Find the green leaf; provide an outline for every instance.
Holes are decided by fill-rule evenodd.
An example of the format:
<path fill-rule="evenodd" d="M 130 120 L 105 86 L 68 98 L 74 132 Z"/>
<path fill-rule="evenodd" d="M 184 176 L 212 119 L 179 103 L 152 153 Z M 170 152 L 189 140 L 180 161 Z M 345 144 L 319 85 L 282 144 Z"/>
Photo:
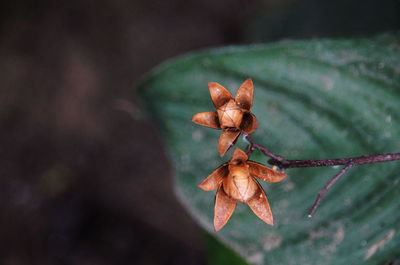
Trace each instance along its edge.
<path fill-rule="evenodd" d="M 178 197 L 193 217 L 201 226 L 237 252 L 249 262 L 256 264 L 381 264 L 400 256 L 400 183 L 400 162 L 390 162 L 355 167 L 349 172 L 330 190 L 313 218 L 307 218 L 307 213 L 315 198 L 317 193 L 340 168 L 287 169 L 288 178 L 279 183 L 262 183 L 270 202 L 274 216 L 275 226 L 268 226 L 256 217 L 246 205 L 240 203 L 227 224 L 220 232 L 215 233 L 212 226 L 214 193 L 201 190 L 196 186 L 219 165 L 230 158 L 232 150 L 223 158 L 218 157 L 217 144 L 220 131 L 193 124 L 190 119 L 195 113 L 214 110 L 206 83 L 212 81 L 222 84 L 233 93 L 248 76 L 254 79 L 255 95 L 252 111 L 257 117 L 260 126 L 252 137 L 259 143 L 268 147 L 274 152 L 290 159 L 320 159 L 357 156 L 365 154 L 400 152 L 400 34 L 388 34 L 371 38 L 355 39 L 297 41 L 285 41 L 274 44 L 224 48 L 195 53 L 168 62 L 155 69 L 141 84 L 140 89 L 150 113 L 157 123 L 166 143 L 175 172 L 175 186 Z M 251 159 L 265 163 L 268 159 L 255 151 Z M 247 144 L 240 138 L 236 146 L 244 148 Z"/>
<path fill-rule="evenodd" d="M 219 242 L 215 238 L 210 235 L 205 235 L 205 237 L 207 244 L 207 249 L 206 247 L 208 264 L 211 265 L 247 265 L 247 263 L 231 249 L 228 248 L 224 245 Z"/>

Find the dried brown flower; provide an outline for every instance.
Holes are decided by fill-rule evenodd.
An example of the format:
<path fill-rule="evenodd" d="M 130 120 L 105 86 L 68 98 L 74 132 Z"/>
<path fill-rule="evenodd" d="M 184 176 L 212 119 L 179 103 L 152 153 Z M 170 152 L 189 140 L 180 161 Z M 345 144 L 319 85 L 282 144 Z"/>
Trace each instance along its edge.
<path fill-rule="evenodd" d="M 240 86 L 234 99 L 226 88 L 215 82 L 209 82 L 208 85 L 212 101 L 217 110 L 215 111 L 198 113 L 193 116 L 192 121 L 198 124 L 215 129 L 222 129 L 223 131 L 219 139 L 218 150 L 220 155 L 223 156 L 234 143 L 242 131 L 247 134 L 249 134 L 255 131 L 258 125 L 256 118 L 250 111 L 253 101 L 254 86 L 252 80 L 249 78 Z"/>
<path fill-rule="evenodd" d="M 249 161 L 246 153 L 240 149 L 236 148 L 230 161 L 221 165 L 204 180 L 198 187 L 204 190 L 210 191 L 218 188 L 215 199 L 214 218 L 214 227 L 217 232 L 225 225 L 231 216 L 235 208 L 237 201 L 246 203 L 258 217 L 269 225 L 273 225 L 273 216 L 266 196 L 261 186 L 257 181 L 256 178 L 266 181 L 273 182 L 279 182 L 285 178 L 287 174 L 275 170 L 253 161 Z"/>

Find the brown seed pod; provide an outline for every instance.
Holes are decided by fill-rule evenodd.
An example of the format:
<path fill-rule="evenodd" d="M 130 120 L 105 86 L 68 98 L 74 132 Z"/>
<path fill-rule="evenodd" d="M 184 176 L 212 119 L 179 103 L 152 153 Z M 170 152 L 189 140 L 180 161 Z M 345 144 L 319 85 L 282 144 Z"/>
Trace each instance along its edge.
<path fill-rule="evenodd" d="M 215 111 L 198 113 L 193 116 L 192 121 L 198 124 L 215 129 L 222 129 L 223 131 L 220 137 L 218 147 L 219 153 L 222 157 L 235 142 L 242 131 L 247 134 L 249 134 L 255 131 L 258 125 L 256 118 L 250 111 L 253 101 L 254 88 L 252 80 L 249 78 L 240 86 L 234 99 L 228 90 L 219 84 L 214 82 L 208 83 L 210 93 L 212 101 L 217 110 Z"/>
<path fill-rule="evenodd" d="M 202 189 L 208 191 L 218 189 L 215 200 L 214 217 L 214 227 L 217 232 L 225 225 L 231 216 L 235 208 L 237 201 L 247 204 L 256 215 L 267 224 L 273 225 L 273 216 L 266 196 L 261 186 L 257 181 L 256 178 L 266 181 L 273 182 L 277 182 L 283 180 L 286 176 L 285 172 L 280 172 L 256 162 L 249 161 L 246 153 L 240 149 L 236 148 L 231 159 L 228 163 L 224 163 L 208 176 L 199 186 Z"/>

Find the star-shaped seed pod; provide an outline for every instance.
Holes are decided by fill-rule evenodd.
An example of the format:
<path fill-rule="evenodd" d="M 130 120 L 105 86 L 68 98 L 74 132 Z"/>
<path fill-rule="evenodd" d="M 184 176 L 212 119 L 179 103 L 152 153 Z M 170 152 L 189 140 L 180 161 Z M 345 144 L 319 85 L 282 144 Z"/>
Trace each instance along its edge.
<path fill-rule="evenodd" d="M 254 161 L 249 161 L 246 153 L 240 149 L 236 148 L 230 161 L 221 165 L 204 180 L 198 187 L 207 191 L 218 189 L 215 197 L 214 218 L 214 227 L 217 232 L 226 224 L 234 211 L 237 201 L 247 204 L 256 215 L 267 224 L 273 225 L 273 216 L 266 196 L 261 186 L 257 181 L 256 178 L 266 181 L 273 182 L 278 182 L 282 180 L 286 177 L 286 173 L 277 171 Z"/>
<path fill-rule="evenodd" d="M 255 131 L 258 125 L 256 118 L 250 111 L 253 101 L 254 86 L 252 80 L 249 78 L 240 86 L 234 99 L 228 90 L 219 84 L 214 82 L 209 82 L 208 85 L 212 101 L 217 110 L 215 111 L 198 113 L 193 116 L 192 121 L 198 124 L 215 129 L 222 129 L 223 131 L 219 139 L 218 150 L 219 153 L 222 157 L 234 143 L 242 131 L 247 134 L 249 134 Z"/>

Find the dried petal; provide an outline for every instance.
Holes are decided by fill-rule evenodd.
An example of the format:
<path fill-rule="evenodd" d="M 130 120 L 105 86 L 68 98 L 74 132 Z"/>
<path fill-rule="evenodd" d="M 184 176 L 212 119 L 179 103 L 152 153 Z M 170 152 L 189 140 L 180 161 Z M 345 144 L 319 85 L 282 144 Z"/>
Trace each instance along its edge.
<path fill-rule="evenodd" d="M 216 111 L 212 111 L 214 112 L 204 112 L 195 114 L 192 118 L 192 121 L 198 124 L 208 127 L 216 129 L 220 129 L 221 128 L 220 125 L 218 115 Z"/>
<path fill-rule="evenodd" d="M 226 194 L 221 186 L 218 190 L 216 196 L 215 200 L 214 217 L 214 227 L 216 231 L 219 231 L 227 222 L 233 213 L 235 209 L 236 205 L 236 200 L 235 200 L 231 198 Z"/>
<path fill-rule="evenodd" d="M 273 225 L 273 217 L 271 209 L 264 191 L 259 183 L 257 183 L 258 185 L 258 189 L 255 195 L 249 200 L 247 202 L 248 205 L 257 216 L 266 223 L 270 225 Z"/>
<path fill-rule="evenodd" d="M 278 182 L 284 179 L 287 175 L 283 172 L 279 172 L 261 164 L 251 161 L 247 161 L 247 162 L 251 176 L 256 177 L 262 180 L 272 182 Z"/>
<path fill-rule="evenodd" d="M 228 102 L 232 97 L 229 91 L 224 87 L 217 83 L 213 82 L 209 82 L 208 85 L 211 97 L 214 105 L 217 109 L 219 108 Z"/>
<path fill-rule="evenodd" d="M 235 130 L 225 129 L 221 134 L 220 139 L 219 137 L 218 151 L 221 156 L 223 156 L 227 151 L 234 143 L 240 134 L 240 130 Z"/>
<path fill-rule="evenodd" d="M 234 128 L 239 129 L 240 126 L 242 122 L 243 116 L 243 110 L 238 106 L 234 100 L 230 100 L 224 105 L 220 107 L 217 111 L 220 124 L 222 129 L 227 128 Z"/>
<path fill-rule="evenodd" d="M 202 183 L 198 185 L 198 187 L 206 191 L 210 191 L 215 189 L 219 187 L 225 177 L 227 177 L 228 173 L 229 173 L 228 168 L 228 163 L 225 163 L 219 167 L 206 178 Z"/>
<path fill-rule="evenodd" d="M 243 115 L 243 119 L 241 125 L 240 124 L 240 129 L 243 130 L 244 133 L 249 134 L 253 132 L 257 129 L 258 125 L 257 119 L 256 118 L 254 114 L 250 113 L 247 113 Z"/>
<path fill-rule="evenodd" d="M 237 92 L 235 99 L 236 103 L 242 108 L 248 110 L 250 110 L 252 106 L 254 89 L 253 83 L 251 78 L 248 78 L 240 87 Z"/>
<path fill-rule="evenodd" d="M 242 162 L 244 162 L 248 160 L 248 156 L 247 155 L 244 151 L 239 148 L 236 148 L 234 152 L 230 161 L 230 163 L 234 164 L 238 164 Z"/>

